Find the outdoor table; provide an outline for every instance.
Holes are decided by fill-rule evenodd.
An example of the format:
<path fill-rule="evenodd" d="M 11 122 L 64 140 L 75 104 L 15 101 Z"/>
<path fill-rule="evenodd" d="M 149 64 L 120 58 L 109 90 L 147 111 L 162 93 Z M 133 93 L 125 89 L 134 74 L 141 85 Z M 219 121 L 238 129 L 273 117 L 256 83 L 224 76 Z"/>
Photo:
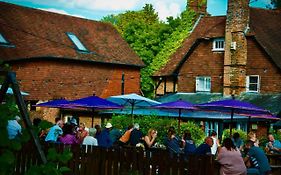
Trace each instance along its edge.
<path fill-rule="evenodd" d="M 269 161 L 272 171 L 272 173 L 277 175 L 278 173 L 278 175 L 281 174 L 281 154 L 266 154 L 267 157 Z"/>

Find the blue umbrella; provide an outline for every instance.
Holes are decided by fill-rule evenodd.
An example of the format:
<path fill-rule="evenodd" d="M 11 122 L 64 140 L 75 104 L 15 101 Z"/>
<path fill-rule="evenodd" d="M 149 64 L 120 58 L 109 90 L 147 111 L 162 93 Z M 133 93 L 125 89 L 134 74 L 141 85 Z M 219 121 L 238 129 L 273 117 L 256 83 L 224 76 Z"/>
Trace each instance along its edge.
<path fill-rule="evenodd" d="M 119 109 L 124 107 L 122 106 L 107 100 L 99 97 L 97 96 L 90 96 L 88 97 L 87 97 L 71 101 L 66 106 L 76 107 L 85 108 L 89 108 L 93 110 L 93 114 L 95 110 L 113 109 Z M 93 126 L 93 122 L 94 116 L 92 116 L 92 128 Z"/>
<path fill-rule="evenodd" d="M 152 108 L 165 109 L 169 109 L 178 110 L 179 115 L 178 116 L 178 132 L 180 135 L 180 121 L 182 110 L 193 110 L 197 109 L 192 103 L 181 100 L 176 100 L 178 101 L 169 102 L 156 105 L 150 107 Z"/>
<path fill-rule="evenodd" d="M 133 119 L 133 114 L 134 108 L 135 106 L 146 107 L 153 105 L 160 104 L 160 102 L 155 101 L 136 94 L 134 93 L 130 94 L 129 94 L 114 96 L 112 96 L 108 98 L 107 99 L 112 102 L 116 103 L 120 105 L 127 106 L 131 106 L 131 115 Z"/>
<path fill-rule="evenodd" d="M 204 110 L 217 111 L 222 112 L 231 113 L 230 136 L 232 133 L 232 126 L 234 112 L 236 114 L 250 116 L 261 116 L 259 117 L 268 116 L 273 116 L 269 111 L 258 107 L 250 103 L 240 101 L 238 100 L 230 99 L 228 100 L 222 100 L 205 103 L 197 105 L 196 106 Z"/>
<path fill-rule="evenodd" d="M 67 104 L 69 104 L 69 101 L 64 99 L 56 99 L 58 100 L 54 100 L 42 103 L 36 105 L 34 106 L 41 107 L 56 108 L 61 108 L 66 107 Z"/>

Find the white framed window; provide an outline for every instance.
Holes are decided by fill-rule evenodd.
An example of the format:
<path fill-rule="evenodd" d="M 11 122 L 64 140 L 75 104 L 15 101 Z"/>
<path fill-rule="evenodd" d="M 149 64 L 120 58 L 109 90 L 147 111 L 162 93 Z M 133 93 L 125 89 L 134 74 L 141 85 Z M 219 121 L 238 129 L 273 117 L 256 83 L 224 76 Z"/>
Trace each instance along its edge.
<path fill-rule="evenodd" d="M 217 38 L 213 40 L 213 47 L 212 51 L 224 51 L 225 43 L 224 38 Z"/>
<path fill-rule="evenodd" d="M 259 75 L 250 75 L 246 77 L 246 92 L 259 92 L 260 90 L 260 79 Z"/>
<path fill-rule="evenodd" d="M 79 51 L 89 52 L 88 51 L 86 47 L 85 47 L 76 35 L 70 32 L 65 33 L 67 34 L 67 35 Z"/>
<path fill-rule="evenodd" d="M 9 43 L 0 32 L 0 44 L 9 44 Z"/>
<path fill-rule="evenodd" d="M 196 77 L 196 92 L 210 92 L 211 90 L 211 77 L 207 77 L 203 76 L 205 77 L 201 76 L 203 77 L 199 76 L 201 77 Z"/>

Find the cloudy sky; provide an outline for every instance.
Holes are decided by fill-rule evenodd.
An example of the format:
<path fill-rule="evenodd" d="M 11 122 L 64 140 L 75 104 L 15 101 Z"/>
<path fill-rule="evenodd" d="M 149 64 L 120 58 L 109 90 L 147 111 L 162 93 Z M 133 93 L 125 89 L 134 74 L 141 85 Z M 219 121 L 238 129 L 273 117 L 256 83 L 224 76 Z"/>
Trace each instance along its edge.
<path fill-rule="evenodd" d="M 0 0 L 3 1 L 21 5 L 36 8 L 42 9 L 59 13 L 65 14 L 82 17 L 95 20 L 100 20 L 104 16 L 111 14 L 116 14 L 124 12 L 128 10 L 139 10 L 146 4 L 152 4 L 155 9 L 158 13 L 160 19 L 165 20 L 167 16 L 172 16 L 176 17 L 185 9 L 187 0 Z M 208 0 L 208 6 L 207 10 L 210 14 L 215 16 L 220 15 L 224 15 L 226 12 L 226 0 Z M 264 7 L 266 3 L 271 0 L 259 0 L 251 4 L 253 6 Z"/>

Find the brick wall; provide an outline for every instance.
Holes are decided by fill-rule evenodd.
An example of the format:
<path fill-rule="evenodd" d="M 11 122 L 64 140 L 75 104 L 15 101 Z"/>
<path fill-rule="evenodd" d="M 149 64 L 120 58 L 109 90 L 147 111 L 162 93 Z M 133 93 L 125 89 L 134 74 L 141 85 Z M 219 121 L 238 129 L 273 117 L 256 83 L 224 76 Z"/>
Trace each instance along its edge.
<path fill-rule="evenodd" d="M 132 68 L 124 66 L 111 65 L 99 64 L 81 63 L 66 61 L 51 61 L 35 61 L 11 63 L 13 69 L 17 74 L 17 79 L 19 82 L 21 89 L 31 94 L 25 98 L 28 100 L 47 100 L 59 98 L 74 99 L 92 95 L 94 93 L 99 96 L 104 97 L 121 94 L 121 85 L 122 71 L 125 75 L 125 93 L 135 92 L 138 93 L 140 89 L 140 74 L 138 68 Z"/>
<path fill-rule="evenodd" d="M 199 44 L 199 45 L 190 56 L 186 62 L 183 65 L 179 73 L 178 80 L 178 91 L 181 92 L 195 92 L 195 86 L 196 76 L 211 76 L 211 92 L 222 92 L 223 74 L 223 60 L 224 52 L 213 52 L 212 49 L 212 42 L 208 41 L 204 41 Z"/>
<path fill-rule="evenodd" d="M 260 93 L 280 93 L 281 91 L 281 70 L 275 65 L 271 59 L 263 50 L 254 39 L 248 38 L 248 59 L 246 69 L 246 74 L 249 75 L 259 75 L 260 77 L 261 82 L 260 89 Z"/>

